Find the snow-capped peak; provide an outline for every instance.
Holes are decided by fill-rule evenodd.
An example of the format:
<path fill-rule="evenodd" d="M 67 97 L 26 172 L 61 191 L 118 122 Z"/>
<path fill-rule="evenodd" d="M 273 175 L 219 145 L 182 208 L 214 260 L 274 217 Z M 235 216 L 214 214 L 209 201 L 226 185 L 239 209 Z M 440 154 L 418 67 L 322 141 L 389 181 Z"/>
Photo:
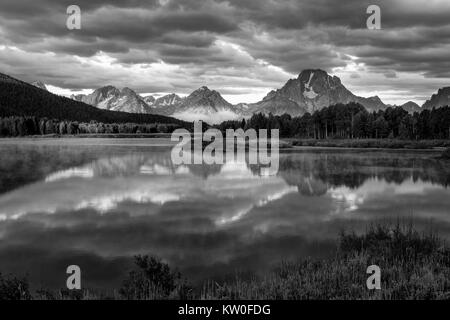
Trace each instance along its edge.
<path fill-rule="evenodd" d="M 45 84 L 41 81 L 33 81 L 35 82 L 30 83 L 34 86 L 44 90 L 48 91 L 48 90 Z"/>
<path fill-rule="evenodd" d="M 91 94 L 83 96 L 73 96 L 72 98 L 97 107 L 102 109 L 135 113 L 150 113 L 150 108 L 143 98 L 138 95 L 135 91 L 127 87 L 120 89 L 110 85 L 94 90 Z"/>

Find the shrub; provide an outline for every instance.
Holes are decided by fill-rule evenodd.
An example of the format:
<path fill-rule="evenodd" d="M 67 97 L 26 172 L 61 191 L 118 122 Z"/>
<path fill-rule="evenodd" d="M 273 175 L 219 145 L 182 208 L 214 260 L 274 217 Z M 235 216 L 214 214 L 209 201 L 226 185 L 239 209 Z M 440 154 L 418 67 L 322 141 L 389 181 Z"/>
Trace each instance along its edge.
<path fill-rule="evenodd" d="M 181 274 L 177 272 L 171 271 L 169 265 L 163 262 L 158 258 L 146 255 L 144 256 L 139 255 L 135 257 L 135 265 L 137 268 L 129 273 L 128 278 L 124 282 L 119 292 L 122 297 L 126 299 L 136 299 L 140 300 L 147 299 L 165 299 L 170 298 L 187 299 L 190 293 L 190 289 L 188 285 L 181 280 Z"/>
<path fill-rule="evenodd" d="M 26 278 L 18 278 L 13 276 L 9 276 L 5 277 L 0 273 L 0 300 L 31 300 L 31 295 L 29 291 L 29 284 Z"/>

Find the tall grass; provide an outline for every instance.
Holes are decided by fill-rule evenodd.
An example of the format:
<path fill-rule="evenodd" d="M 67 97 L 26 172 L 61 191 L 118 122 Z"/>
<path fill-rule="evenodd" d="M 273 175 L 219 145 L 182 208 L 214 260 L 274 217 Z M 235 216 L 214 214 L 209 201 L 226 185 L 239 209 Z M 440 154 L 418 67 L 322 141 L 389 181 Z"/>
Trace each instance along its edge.
<path fill-rule="evenodd" d="M 420 234 L 411 227 L 398 225 L 393 227 L 379 225 L 371 227 L 362 235 L 341 233 L 339 246 L 333 258 L 319 261 L 305 260 L 281 263 L 278 268 L 268 275 L 261 279 L 255 278 L 249 281 L 242 281 L 238 279 L 230 283 L 207 287 L 202 294 L 202 298 L 209 299 L 450 299 L 450 251 L 445 245 L 443 241 L 433 234 Z M 374 264 L 381 268 L 382 290 L 367 290 L 366 281 L 369 275 L 366 273 L 367 267 Z"/>
<path fill-rule="evenodd" d="M 86 290 L 80 291 L 61 290 L 55 293 L 47 290 L 38 290 L 32 297 L 26 280 L 13 277 L 0 277 L 0 299 L 165 299 L 450 299 L 450 250 L 442 239 L 432 232 L 420 233 L 414 229 L 412 225 L 393 225 L 380 223 L 368 227 L 363 234 L 341 232 L 339 239 L 339 243 L 334 254 L 331 258 L 319 260 L 304 259 L 288 262 L 281 262 L 274 270 L 262 277 L 254 277 L 248 281 L 236 276 L 234 280 L 223 283 L 207 281 L 199 292 L 195 293 L 181 274 L 170 269 L 169 265 L 154 257 L 144 256 L 135 256 L 135 269 L 130 271 L 121 288 L 110 293 Z M 366 273 L 367 267 L 374 264 L 381 268 L 381 290 L 368 290 L 366 284 L 369 274 Z"/>

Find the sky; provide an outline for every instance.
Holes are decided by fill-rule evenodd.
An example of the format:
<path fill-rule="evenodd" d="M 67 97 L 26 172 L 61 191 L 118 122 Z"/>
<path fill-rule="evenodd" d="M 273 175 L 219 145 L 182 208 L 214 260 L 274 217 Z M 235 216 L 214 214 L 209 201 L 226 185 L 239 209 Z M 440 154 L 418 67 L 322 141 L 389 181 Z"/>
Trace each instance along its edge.
<path fill-rule="evenodd" d="M 49 85 L 51 91 L 59 94 L 88 93 L 96 88 L 108 85 L 131 88 L 142 95 L 172 93 L 186 95 L 203 85 L 218 91 L 231 103 L 259 101 L 271 90 L 282 87 L 288 79 L 297 77 L 302 70 L 319 68 L 339 77 L 347 88 L 359 96 L 379 96 L 385 103 L 398 104 L 411 100 L 421 104 L 441 87 L 450 86 L 450 1 L 446 0 L 285 0 L 149 0 L 145 1 L 133 0 L 1 0 L 0 5 L 0 72 L 31 82 L 39 80 Z M 69 30 L 66 25 L 68 5 L 77 4 L 81 10 L 81 30 Z M 381 30 L 369 30 L 365 24 L 369 16 L 366 12 L 368 5 L 378 5 L 381 10 Z"/>

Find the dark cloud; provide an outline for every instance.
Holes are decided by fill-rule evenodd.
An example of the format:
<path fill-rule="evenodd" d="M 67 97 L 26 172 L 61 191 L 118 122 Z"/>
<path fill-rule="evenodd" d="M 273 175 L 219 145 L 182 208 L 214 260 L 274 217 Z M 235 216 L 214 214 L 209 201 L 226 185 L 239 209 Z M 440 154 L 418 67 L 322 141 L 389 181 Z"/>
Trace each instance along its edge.
<path fill-rule="evenodd" d="M 52 52 L 61 60 L 71 56 L 96 57 L 100 52 L 116 59 L 115 65 L 122 65 L 126 68 L 136 64 L 166 63 L 183 69 L 181 78 L 175 78 L 170 75 L 154 84 L 147 82 L 135 85 L 141 89 L 164 88 L 168 91 L 172 90 L 174 85 L 187 80 L 192 86 L 211 79 L 211 71 L 221 72 L 218 77 L 230 71 L 229 82 L 239 78 L 236 68 L 241 70 L 241 78 L 251 74 L 253 78 L 263 77 L 267 87 L 284 76 L 284 80 L 306 68 L 321 68 L 331 72 L 336 68 L 347 66 L 351 61 L 348 56 L 358 57 L 358 63 L 365 66 L 365 71 L 379 73 L 390 79 L 401 78 L 401 72 L 415 73 L 419 77 L 450 79 L 448 52 L 450 44 L 450 5 L 449 1 L 403 0 L 348 0 L 339 2 L 328 0 L 287 1 L 259 0 L 209 0 L 205 1 L 187 0 L 157 0 L 149 1 L 127 0 L 110 1 L 102 0 L 80 0 L 75 2 L 82 8 L 82 30 L 69 30 L 65 27 L 66 9 L 74 1 L 39 0 L 31 2 L 23 0 L 3 0 L 0 4 L 0 39 L 5 45 L 16 47 L 29 53 L 41 53 Z M 378 5 L 381 9 L 381 20 L 382 30 L 370 30 L 366 29 L 367 9 L 368 5 Z M 67 80 L 63 83 L 57 70 L 51 69 L 45 80 L 55 85 L 77 88 L 83 88 L 81 82 Z M 17 67 L 11 58 L 9 63 L 0 61 L 0 66 L 15 75 L 26 74 L 37 70 L 40 66 Z M 77 60 L 73 60 L 68 66 L 75 78 L 83 74 L 83 68 L 76 66 Z M 83 86 L 89 87 L 116 72 L 110 71 L 107 76 L 96 75 Z M 265 74 L 264 65 L 280 68 L 271 79 Z M 215 83 L 226 86 L 227 80 Z M 262 86 L 256 79 L 252 85 Z M 44 72 L 35 72 L 35 78 Z M 193 76 L 201 77 L 192 81 Z"/>

